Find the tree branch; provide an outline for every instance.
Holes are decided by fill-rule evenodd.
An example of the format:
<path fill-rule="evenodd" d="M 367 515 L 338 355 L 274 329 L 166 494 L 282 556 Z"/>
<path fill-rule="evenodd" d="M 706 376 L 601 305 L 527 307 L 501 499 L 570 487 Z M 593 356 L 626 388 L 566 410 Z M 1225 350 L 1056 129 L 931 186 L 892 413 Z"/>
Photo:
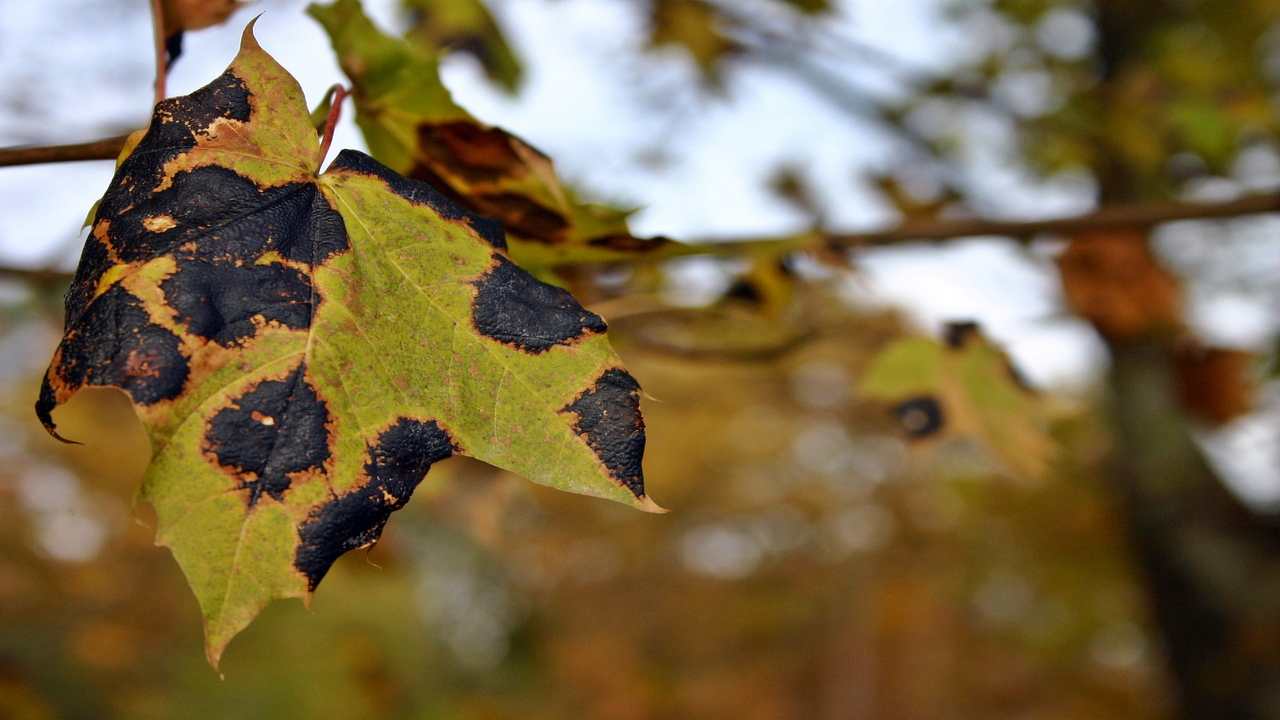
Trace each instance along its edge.
<path fill-rule="evenodd" d="M 30 285 L 45 286 L 51 286 L 65 284 L 71 279 L 71 274 L 53 269 L 29 268 L 23 268 L 8 266 L 0 266 L 0 279 L 9 279 L 24 282 Z"/>
<path fill-rule="evenodd" d="M 915 242 L 937 242 L 984 236 L 1010 237 L 1025 242 L 1042 235 L 1057 235 L 1068 236 L 1088 231 L 1106 231 L 1147 228 L 1164 223 L 1187 220 L 1204 220 L 1225 219 L 1280 211 L 1280 194 L 1266 194 L 1213 203 L 1185 202 L 1146 203 L 1112 206 L 1082 215 L 1023 221 L 1007 221 L 978 218 L 923 220 L 910 220 L 898 226 L 881 230 L 847 233 L 828 233 L 818 236 L 820 241 L 831 247 L 851 248 L 884 246 Z M 697 248 L 719 246 L 714 250 L 708 249 L 706 254 L 734 254 L 765 242 L 778 242 L 775 237 L 718 242 L 711 241 L 693 245 Z"/>
<path fill-rule="evenodd" d="M 847 245 L 880 245 L 912 240 L 939 240 L 988 235 L 1003 235 L 1025 239 L 1044 234 L 1070 235 L 1087 231 L 1145 228 L 1172 221 L 1224 219 L 1247 215 L 1280 212 L 1280 193 L 1248 196 L 1228 201 L 1212 203 L 1190 202 L 1146 203 L 1105 207 L 1089 214 L 1051 219 L 1024 221 L 996 221 L 979 219 L 908 222 L 895 229 L 872 233 L 832 236 L 834 242 Z"/>
<path fill-rule="evenodd" d="M 154 104 L 157 104 L 167 96 L 167 83 L 168 59 L 164 24 L 164 15 L 161 0 L 151 0 L 150 4 L 153 30 L 153 43 L 155 70 L 154 93 Z"/>
<path fill-rule="evenodd" d="M 651 253 L 637 253 L 627 257 L 635 262 L 693 256 L 733 256 L 769 248 L 784 252 L 821 248 L 859 249 L 922 242 L 943 242 L 975 237 L 1005 237 L 1027 242 L 1038 236 L 1051 235 L 1069 236 L 1087 231 L 1095 232 L 1146 228 L 1173 221 L 1229 219 L 1251 215 L 1280 212 L 1280 194 L 1266 194 L 1213 203 L 1173 202 L 1118 205 L 1082 215 L 1026 221 L 1005 221 L 976 218 L 909 221 L 892 228 L 854 233 L 804 233 L 787 237 L 765 237 L 729 240 L 708 240 L 663 245 Z M 0 265 L 0 278 L 9 278 L 37 284 L 49 284 L 69 281 L 71 274 L 51 269 L 26 269 Z M 11 151 L 0 150 L 0 165 L 4 164 L 4 154 Z M 567 258 L 560 265 L 581 264 Z M 49 151 L 57 148 L 32 148 L 33 151 Z M 88 159 L 83 156 L 66 159 Z"/>
<path fill-rule="evenodd" d="M 53 146 L 27 146 L 0 148 L 0 166 L 10 166 L 91 160 L 114 160 L 120 153 L 128 136 L 121 135 L 88 142 Z"/>

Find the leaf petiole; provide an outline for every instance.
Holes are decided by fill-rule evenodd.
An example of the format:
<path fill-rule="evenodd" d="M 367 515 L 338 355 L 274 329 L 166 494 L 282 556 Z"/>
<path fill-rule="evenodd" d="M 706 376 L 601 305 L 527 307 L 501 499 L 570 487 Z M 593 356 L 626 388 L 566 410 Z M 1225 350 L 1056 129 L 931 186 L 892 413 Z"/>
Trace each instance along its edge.
<path fill-rule="evenodd" d="M 324 161 L 332 141 L 334 131 L 341 116 L 341 109 L 344 99 L 350 94 L 348 88 L 340 84 L 336 84 L 331 87 L 326 95 L 331 98 L 330 104 L 321 139 L 321 147 L 316 170 L 319 171 L 319 167 Z"/>

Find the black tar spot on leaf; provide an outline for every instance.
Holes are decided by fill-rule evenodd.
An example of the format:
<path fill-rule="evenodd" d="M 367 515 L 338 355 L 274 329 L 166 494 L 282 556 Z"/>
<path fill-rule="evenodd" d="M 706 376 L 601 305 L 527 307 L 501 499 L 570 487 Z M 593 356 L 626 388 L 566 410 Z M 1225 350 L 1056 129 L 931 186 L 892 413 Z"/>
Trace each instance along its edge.
<path fill-rule="evenodd" d="M 576 414 L 575 432 L 584 437 L 587 443 L 608 469 L 612 477 L 638 497 L 644 497 L 642 461 L 646 441 L 644 424 L 639 405 L 639 385 L 631 375 L 623 370 L 615 368 L 604 372 L 594 385 L 562 410 Z"/>
<path fill-rule="evenodd" d="M 90 234 L 84 244 L 76 277 L 69 287 L 64 298 L 68 327 L 87 307 L 96 290 L 98 280 L 103 272 L 111 265 L 111 260 L 107 246 L 97 238 Z"/>
<path fill-rule="evenodd" d="M 216 458 L 218 463 L 243 477 L 241 487 L 249 491 L 248 503 L 251 508 L 265 492 L 280 501 L 291 484 L 290 473 L 320 468 L 330 455 L 327 427 L 329 416 L 327 409 L 305 377 L 305 365 L 300 364 L 283 380 L 263 380 L 214 415 L 207 427 L 204 445 Z"/>
<path fill-rule="evenodd" d="M 77 387 L 85 384 L 122 387 L 137 404 L 148 405 L 179 396 L 188 376 L 188 362 L 179 349 L 180 339 L 168 330 L 152 323 L 141 301 L 117 285 L 99 297 L 68 331 L 61 344 L 60 362 L 56 369 L 57 376 L 66 386 Z M 46 379 L 37 407 L 37 414 L 47 428 L 53 426 L 50 414 L 55 404 L 53 390 Z"/>
<path fill-rule="evenodd" d="M 905 434 L 911 439 L 923 439 L 938 433 L 943 429 L 945 422 L 945 415 L 941 405 L 935 397 L 929 396 L 919 396 L 904 401 L 892 407 L 892 412 L 899 422 Z"/>
<path fill-rule="evenodd" d="M 297 550 L 294 564 L 308 579 L 310 588 L 314 590 L 337 558 L 350 550 L 368 546 L 378 539 L 391 513 L 403 507 L 433 464 L 454 454 L 454 446 L 448 434 L 435 422 L 402 418 L 382 433 L 369 449 L 365 469 L 368 479 L 365 484 L 316 509 L 300 529 L 301 542 Z"/>
<path fill-rule="evenodd" d="M 495 266 L 473 283 L 477 289 L 472 308 L 473 323 L 480 334 L 531 353 L 542 353 L 557 345 L 566 345 L 591 333 L 604 333 L 608 328 L 603 319 L 585 309 L 565 290 L 539 281 L 503 256 L 495 255 Z"/>
<path fill-rule="evenodd" d="M 118 256 L 125 261 L 145 260 L 172 250 L 193 258 L 253 262 L 263 251 L 274 250 L 287 259 L 305 263 L 320 262 L 347 247 L 345 228 L 339 214 L 331 208 L 313 183 L 294 183 L 262 190 L 252 182 L 227 168 L 208 166 L 176 174 L 170 187 L 140 200 L 111 218 L 110 238 Z M 163 218 L 168 229 L 156 230 L 155 219 Z M 191 251 L 180 249 L 189 243 L 195 246 Z"/>
<path fill-rule="evenodd" d="M 954 349 L 960 349 L 970 340 L 980 337 L 980 327 L 978 323 L 973 321 L 955 321 L 944 324 L 943 339 L 947 347 Z"/>
<path fill-rule="evenodd" d="M 257 329 L 252 319 L 260 314 L 265 320 L 278 322 L 292 329 L 306 329 L 310 326 L 312 308 L 311 283 L 308 276 L 292 268 L 278 264 L 237 266 L 224 262 L 190 260 L 179 265 L 178 270 L 161 284 L 167 303 L 177 312 L 179 321 L 185 324 L 189 332 L 227 346 L 254 335 Z"/>
<path fill-rule="evenodd" d="M 758 306 L 764 303 L 764 296 L 757 284 L 751 280 L 746 278 L 740 278 L 732 284 L 723 297 L 727 299 L 740 301 L 749 305 Z"/>
<path fill-rule="evenodd" d="M 183 125 L 192 133 L 202 132 L 220 118 L 247 122 L 251 117 L 250 93 L 243 80 L 228 70 L 210 83 L 188 95 L 163 100 L 157 106 L 157 116 L 163 120 L 165 125 L 176 124 Z"/>
<path fill-rule="evenodd" d="M 94 221 L 108 219 L 114 224 L 132 209 L 154 207 L 153 192 L 163 181 L 165 164 L 196 146 L 196 132 L 202 132 L 218 119 L 247 121 L 251 115 L 250 95 L 242 80 L 228 72 L 188 96 L 164 100 L 157 105 L 150 126 L 136 148 L 121 164 L 100 203 Z M 84 311 L 102 274 L 109 268 L 104 250 L 96 255 L 84 254 L 66 299 L 68 324 Z M 111 242 L 126 247 L 124 260 L 130 248 L 148 247 L 147 242 L 129 242 L 129 236 L 136 235 L 144 217 L 155 213 L 135 213 L 135 227 L 112 235 Z"/>

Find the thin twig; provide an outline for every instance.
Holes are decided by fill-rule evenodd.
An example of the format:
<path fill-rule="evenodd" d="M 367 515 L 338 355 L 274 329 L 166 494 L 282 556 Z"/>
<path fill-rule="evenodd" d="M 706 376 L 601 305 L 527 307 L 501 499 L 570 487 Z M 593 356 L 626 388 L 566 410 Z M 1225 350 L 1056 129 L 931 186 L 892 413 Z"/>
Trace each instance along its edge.
<path fill-rule="evenodd" d="M 121 135 L 88 142 L 53 146 L 25 146 L 0 148 L 0 166 L 10 166 L 91 160 L 115 160 L 120 153 L 128 136 Z"/>
<path fill-rule="evenodd" d="M 154 97 L 154 103 L 157 104 L 167 96 L 166 85 L 168 66 L 167 50 L 165 39 L 164 16 L 161 0 L 150 0 L 152 20 L 155 68 Z"/>
<path fill-rule="evenodd" d="M 30 285 L 45 286 L 63 285 L 70 280 L 72 274 L 52 269 L 23 268 L 0 266 L 0 279 L 11 279 L 24 282 Z"/>

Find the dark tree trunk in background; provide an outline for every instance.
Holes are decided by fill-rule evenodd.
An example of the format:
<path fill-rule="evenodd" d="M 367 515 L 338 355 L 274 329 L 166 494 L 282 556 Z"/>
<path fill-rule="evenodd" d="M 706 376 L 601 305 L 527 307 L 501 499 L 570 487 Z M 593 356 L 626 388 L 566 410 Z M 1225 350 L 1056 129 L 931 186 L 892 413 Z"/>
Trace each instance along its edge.
<path fill-rule="evenodd" d="M 1110 418 L 1114 443 L 1107 465 L 1143 574 L 1169 670 L 1178 692 L 1177 707 L 1182 718 L 1280 718 L 1280 545 L 1275 528 L 1265 519 L 1253 515 L 1221 484 L 1194 443 L 1176 400 L 1175 376 L 1167 342 L 1112 343 Z"/>
<path fill-rule="evenodd" d="M 1275 519 L 1253 514 L 1223 485 L 1192 438 L 1188 421 L 1179 406 L 1173 356 L 1176 337 L 1155 331 L 1145 338 L 1133 340 L 1108 339 L 1110 356 L 1108 417 L 1114 442 L 1106 465 L 1144 580 L 1170 675 L 1176 687 L 1176 713 L 1186 719 L 1280 718 L 1280 538 Z M 1180 12 L 1177 3 L 1144 0 L 1098 0 L 1097 9 L 1103 98 L 1135 48 L 1133 39 L 1148 36 L 1153 4 L 1173 18 Z M 1102 205 L 1134 200 L 1143 193 L 1117 152 L 1103 152 L 1110 160 L 1097 169 Z"/>

